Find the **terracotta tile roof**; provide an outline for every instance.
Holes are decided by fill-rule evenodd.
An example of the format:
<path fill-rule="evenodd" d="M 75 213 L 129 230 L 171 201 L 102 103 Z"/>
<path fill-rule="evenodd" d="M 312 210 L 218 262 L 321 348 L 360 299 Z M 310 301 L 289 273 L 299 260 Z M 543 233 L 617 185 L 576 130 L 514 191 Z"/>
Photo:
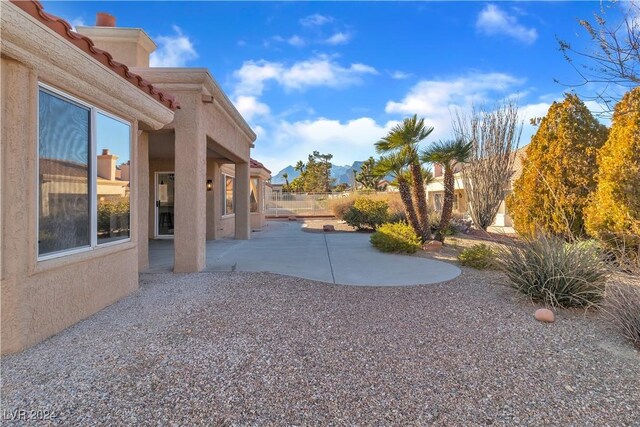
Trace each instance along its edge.
<path fill-rule="evenodd" d="M 92 41 L 87 37 L 79 34 L 72 30 L 72 26 L 63 19 L 45 12 L 43 7 L 39 1 L 33 0 L 28 1 L 18 0 L 9 0 L 15 5 L 44 24 L 77 47 L 96 59 L 104 65 L 114 71 L 126 80 L 167 107 L 174 111 L 181 107 L 172 95 L 159 91 L 150 83 L 137 74 L 130 72 L 127 66 L 114 60 L 112 56 L 107 52 L 96 47 Z"/>
<path fill-rule="evenodd" d="M 271 171 L 265 167 L 262 163 L 257 161 L 257 160 L 251 158 L 250 161 L 250 167 L 252 168 L 261 169 L 259 168 L 263 169 L 269 173 L 271 173 Z"/>

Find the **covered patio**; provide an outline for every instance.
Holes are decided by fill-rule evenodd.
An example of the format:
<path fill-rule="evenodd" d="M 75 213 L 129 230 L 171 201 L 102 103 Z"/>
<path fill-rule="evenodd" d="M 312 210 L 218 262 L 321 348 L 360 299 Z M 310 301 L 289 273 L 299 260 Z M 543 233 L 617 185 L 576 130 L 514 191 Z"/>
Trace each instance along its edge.
<path fill-rule="evenodd" d="M 183 103 L 173 122 L 160 130 L 148 132 L 145 143 L 141 148 L 140 178 L 146 188 L 141 191 L 141 212 L 147 213 L 140 226 L 140 269 L 145 270 L 149 265 L 148 241 L 153 241 L 152 246 L 169 246 L 173 247 L 172 269 L 176 272 L 200 272 L 206 267 L 206 241 L 223 238 L 250 239 L 250 149 L 256 136 L 233 106 L 206 69 L 165 68 L 161 69 L 142 68 L 137 70 L 157 87 L 172 88 Z"/>

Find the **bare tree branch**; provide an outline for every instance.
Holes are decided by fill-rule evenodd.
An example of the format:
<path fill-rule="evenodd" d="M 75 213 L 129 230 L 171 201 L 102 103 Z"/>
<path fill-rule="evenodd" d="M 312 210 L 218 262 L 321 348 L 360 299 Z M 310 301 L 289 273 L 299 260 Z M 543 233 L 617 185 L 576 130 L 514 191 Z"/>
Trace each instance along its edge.
<path fill-rule="evenodd" d="M 583 87 L 591 83 L 606 84 L 603 88 L 598 90 L 596 94 L 590 95 L 581 94 L 581 98 L 598 102 L 603 108 L 603 114 L 607 116 L 611 115 L 614 106 L 620 96 L 616 89 L 625 91 L 640 84 L 640 0 L 622 1 L 613 0 L 601 3 L 600 13 L 594 15 L 594 23 L 581 19 L 579 23 L 589 35 L 593 47 L 588 51 L 575 50 L 567 41 L 558 39 L 559 48 L 567 61 L 574 69 L 580 78 L 580 82 L 564 85 L 573 88 Z M 607 13 L 613 10 L 619 10 L 623 13 L 621 20 L 616 24 L 607 17 Z"/>
<path fill-rule="evenodd" d="M 472 144 L 472 153 L 470 159 L 462 166 L 462 178 L 470 209 L 470 214 L 475 225 L 484 230 L 493 223 L 501 203 L 504 199 L 508 186 L 509 181 L 513 173 L 516 151 L 518 147 L 524 123 L 519 119 L 517 101 L 513 100 L 508 100 L 500 104 L 491 112 L 483 108 L 474 107 L 469 118 L 458 111 L 454 120 L 453 126 L 456 137 Z"/>

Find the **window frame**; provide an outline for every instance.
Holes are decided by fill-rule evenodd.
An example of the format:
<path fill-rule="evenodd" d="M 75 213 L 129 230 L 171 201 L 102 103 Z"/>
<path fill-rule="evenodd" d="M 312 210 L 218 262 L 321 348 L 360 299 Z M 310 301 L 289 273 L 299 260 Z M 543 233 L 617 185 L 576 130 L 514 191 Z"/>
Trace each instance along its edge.
<path fill-rule="evenodd" d="M 104 243 L 98 243 L 97 234 L 97 129 L 96 122 L 98 113 L 129 126 L 129 155 L 131 163 L 131 170 L 130 175 L 134 180 L 135 174 L 133 161 L 133 138 L 134 134 L 133 123 L 104 110 L 77 97 L 43 82 L 38 82 L 38 93 L 36 105 L 36 208 L 35 251 L 38 262 L 64 257 L 131 242 L 134 231 L 134 225 L 131 221 L 132 215 L 132 208 L 129 212 L 129 225 L 130 229 L 128 238 Z M 40 212 L 40 149 L 40 108 L 39 97 L 41 90 L 64 101 L 89 109 L 90 113 L 90 123 L 89 160 L 88 164 L 89 172 L 88 190 L 90 213 L 90 245 L 58 251 L 42 255 L 39 252 Z M 130 191 L 129 195 L 130 205 L 134 195 L 133 187 L 130 180 Z"/>
<path fill-rule="evenodd" d="M 228 174 L 222 173 L 222 197 L 223 195 L 222 201 L 222 205 L 223 209 L 221 217 L 223 218 L 227 218 L 235 216 L 235 208 L 236 210 L 235 201 L 236 188 L 235 183 L 235 176 L 233 176 Z M 227 178 L 231 178 L 233 182 L 232 199 L 233 213 L 227 213 L 227 193 L 226 184 Z"/>

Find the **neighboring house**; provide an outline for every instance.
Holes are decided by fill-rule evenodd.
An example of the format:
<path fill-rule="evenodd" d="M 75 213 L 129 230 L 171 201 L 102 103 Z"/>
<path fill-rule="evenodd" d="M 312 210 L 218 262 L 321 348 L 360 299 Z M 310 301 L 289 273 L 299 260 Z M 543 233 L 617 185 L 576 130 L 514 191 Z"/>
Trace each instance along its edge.
<path fill-rule="evenodd" d="M 250 151 L 256 136 L 206 69 L 174 68 L 161 69 L 149 68 L 149 56 L 156 46 L 141 29 L 115 27 L 113 17 L 99 13 L 98 27 L 78 27 L 76 33 L 66 21 L 46 13 L 38 1 L 1 2 L 1 73 L 2 165 L 0 181 L 1 339 L 1 354 L 19 351 L 54 334 L 138 289 L 138 273 L 148 267 L 148 238 L 174 238 L 175 271 L 196 272 L 205 268 L 206 240 L 228 236 L 244 239 L 250 238 Z"/>
<path fill-rule="evenodd" d="M 384 180 L 379 181 L 377 185 L 377 191 L 395 192 L 399 191 L 397 186 L 395 185 L 390 181 L 386 179 L 382 179 Z"/>
<path fill-rule="evenodd" d="M 429 205 L 439 212 L 442 208 L 444 198 L 443 169 L 441 165 L 436 164 L 434 167 L 434 181 L 426 186 L 427 197 Z M 454 201 L 453 212 L 464 215 L 468 215 L 469 211 L 468 199 L 465 191 L 461 171 L 463 166 L 458 164 L 454 168 Z M 514 181 L 522 174 L 522 160 L 525 154 L 525 147 L 518 149 L 515 153 L 514 172 L 510 180 L 506 185 L 505 199 L 512 190 Z M 500 206 L 493 225 L 501 227 L 513 227 L 513 222 L 507 211 L 505 200 L 503 200 Z"/>

